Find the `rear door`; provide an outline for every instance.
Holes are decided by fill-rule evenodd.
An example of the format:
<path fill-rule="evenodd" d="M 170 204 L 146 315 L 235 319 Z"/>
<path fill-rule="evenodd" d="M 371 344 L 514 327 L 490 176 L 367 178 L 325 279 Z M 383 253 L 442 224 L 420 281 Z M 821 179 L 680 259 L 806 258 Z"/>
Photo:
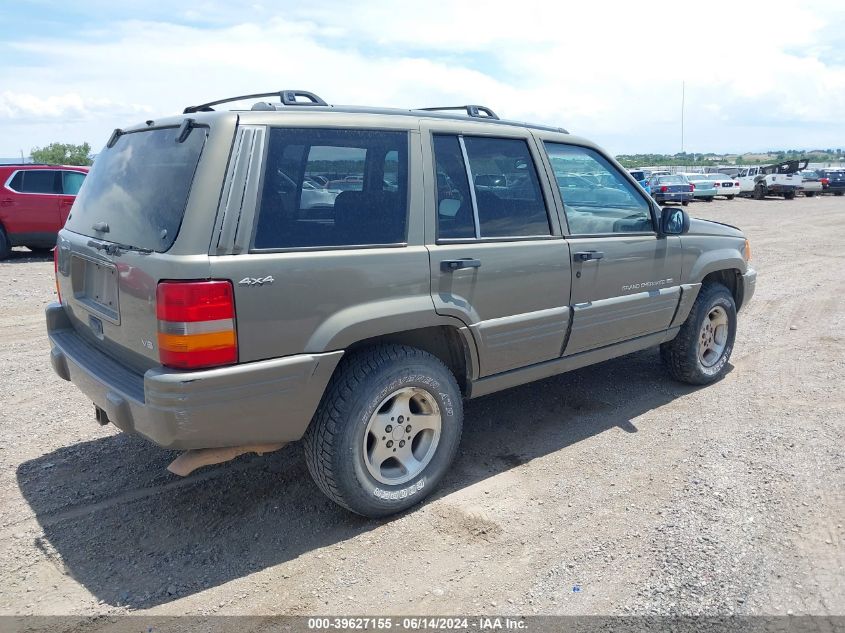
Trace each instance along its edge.
<path fill-rule="evenodd" d="M 548 211 L 554 206 L 547 180 L 542 177 L 536 142 L 522 130 L 496 130 L 496 135 L 480 135 L 461 128 L 459 123 L 446 122 L 423 124 L 423 143 L 427 169 L 426 240 L 430 254 L 431 296 L 438 313 L 459 318 L 470 327 L 479 350 L 480 376 L 485 376 L 560 357 L 569 321 L 570 270 L 568 249 L 555 216 Z"/>
<path fill-rule="evenodd" d="M 678 236 L 659 236 L 655 229 L 655 216 L 647 196 L 604 156 L 594 149 L 570 144 L 546 141 L 544 145 L 551 170 L 555 175 L 569 233 L 567 238 L 572 256 L 572 298 L 573 324 L 565 355 L 578 353 L 668 329 L 680 297 L 681 247 Z M 607 185 L 593 186 L 572 176 L 585 173 L 597 175 Z"/>

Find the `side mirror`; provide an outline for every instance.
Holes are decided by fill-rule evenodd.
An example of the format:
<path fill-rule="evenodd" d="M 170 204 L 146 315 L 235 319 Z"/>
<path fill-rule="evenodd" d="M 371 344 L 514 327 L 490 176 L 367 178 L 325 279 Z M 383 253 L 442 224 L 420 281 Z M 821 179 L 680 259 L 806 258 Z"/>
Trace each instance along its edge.
<path fill-rule="evenodd" d="M 679 235 L 687 233 L 690 228 L 690 217 L 686 211 L 677 207 L 664 207 L 661 211 L 661 229 L 663 234 L 668 235 Z"/>

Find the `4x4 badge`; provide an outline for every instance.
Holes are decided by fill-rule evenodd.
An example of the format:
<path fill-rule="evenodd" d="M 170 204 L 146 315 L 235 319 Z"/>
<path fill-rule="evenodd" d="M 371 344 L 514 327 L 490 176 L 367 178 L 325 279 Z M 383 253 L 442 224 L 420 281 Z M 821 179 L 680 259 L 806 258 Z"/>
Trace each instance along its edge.
<path fill-rule="evenodd" d="M 269 275 L 263 278 L 256 278 L 246 277 L 238 282 L 239 285 L 248 286 L 262 286 L 266 284 L 270 284 L 274 282 L 274 278 Z"/>

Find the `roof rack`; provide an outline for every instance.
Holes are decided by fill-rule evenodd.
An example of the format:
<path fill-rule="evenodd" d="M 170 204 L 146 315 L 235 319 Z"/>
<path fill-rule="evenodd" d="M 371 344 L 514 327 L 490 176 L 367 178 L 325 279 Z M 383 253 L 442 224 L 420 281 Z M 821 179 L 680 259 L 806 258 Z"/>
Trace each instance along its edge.
<path fill-rule="evenodd" d="M 465 105 L 461 106 L 453 106 L 431 107 L 419 108 L 419 110 L 428 111 L 465 111 L 468 116 L 476 118 L 488 118 L 496 120 L 500 120 L 499 116 L 489 108 L 485 106 L 477 105 Z"/>
<path fill-rule="evenodd" d="M 212 106 L 248 99 L 274 96 L 278 96 L 282 104 L 288 106 L 325 106 L 329 105 L 323 99 L 311 92 L 302 90 L 279 90 L 281 91 L 243 95 L 218 100 L 194 106 L 188 106 L 183 111 L 184 114 L 199 112 L 213 111 Z M 304 97 L 308 101 L 300 101 L 297 97 Z"/>

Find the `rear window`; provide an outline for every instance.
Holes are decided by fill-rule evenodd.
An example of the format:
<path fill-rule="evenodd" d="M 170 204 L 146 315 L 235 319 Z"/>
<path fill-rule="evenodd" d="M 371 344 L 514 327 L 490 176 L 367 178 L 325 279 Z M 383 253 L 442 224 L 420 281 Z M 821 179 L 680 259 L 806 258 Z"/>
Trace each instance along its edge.
<path fill-rule="evenodd" d="M 271 128 L 259 214 L 253 245 L 255 249 L 288 249 L 341 246 L 389 245 L 406 241 L 408 162 L 408 137 L 406 132 L 332 129 L 301 129 Z"/>
<path fill-rule="evenodd" d="M 659 183 L 664 184 L 684 184 L 688 181 L 684 177 L 676 175 L 671 175 L 669 176 L 661 176 L 659 179 Z"/>
<path fill-rule="evenodd" d="M 171 247 L 177 235 L 183 218 L 195 171 L 207 137 L 207 128 L 194 128 L 183 143 L 177 143 L 178 128 L 144 130 L 121 135 L 113 147 L 101 151 L 80 189 L 66 227 L 73 232 L 163 253 Z M 108 224 L 109 230 L 106 234 L 93 231 L 92 225 L 102 222 Z"/>

